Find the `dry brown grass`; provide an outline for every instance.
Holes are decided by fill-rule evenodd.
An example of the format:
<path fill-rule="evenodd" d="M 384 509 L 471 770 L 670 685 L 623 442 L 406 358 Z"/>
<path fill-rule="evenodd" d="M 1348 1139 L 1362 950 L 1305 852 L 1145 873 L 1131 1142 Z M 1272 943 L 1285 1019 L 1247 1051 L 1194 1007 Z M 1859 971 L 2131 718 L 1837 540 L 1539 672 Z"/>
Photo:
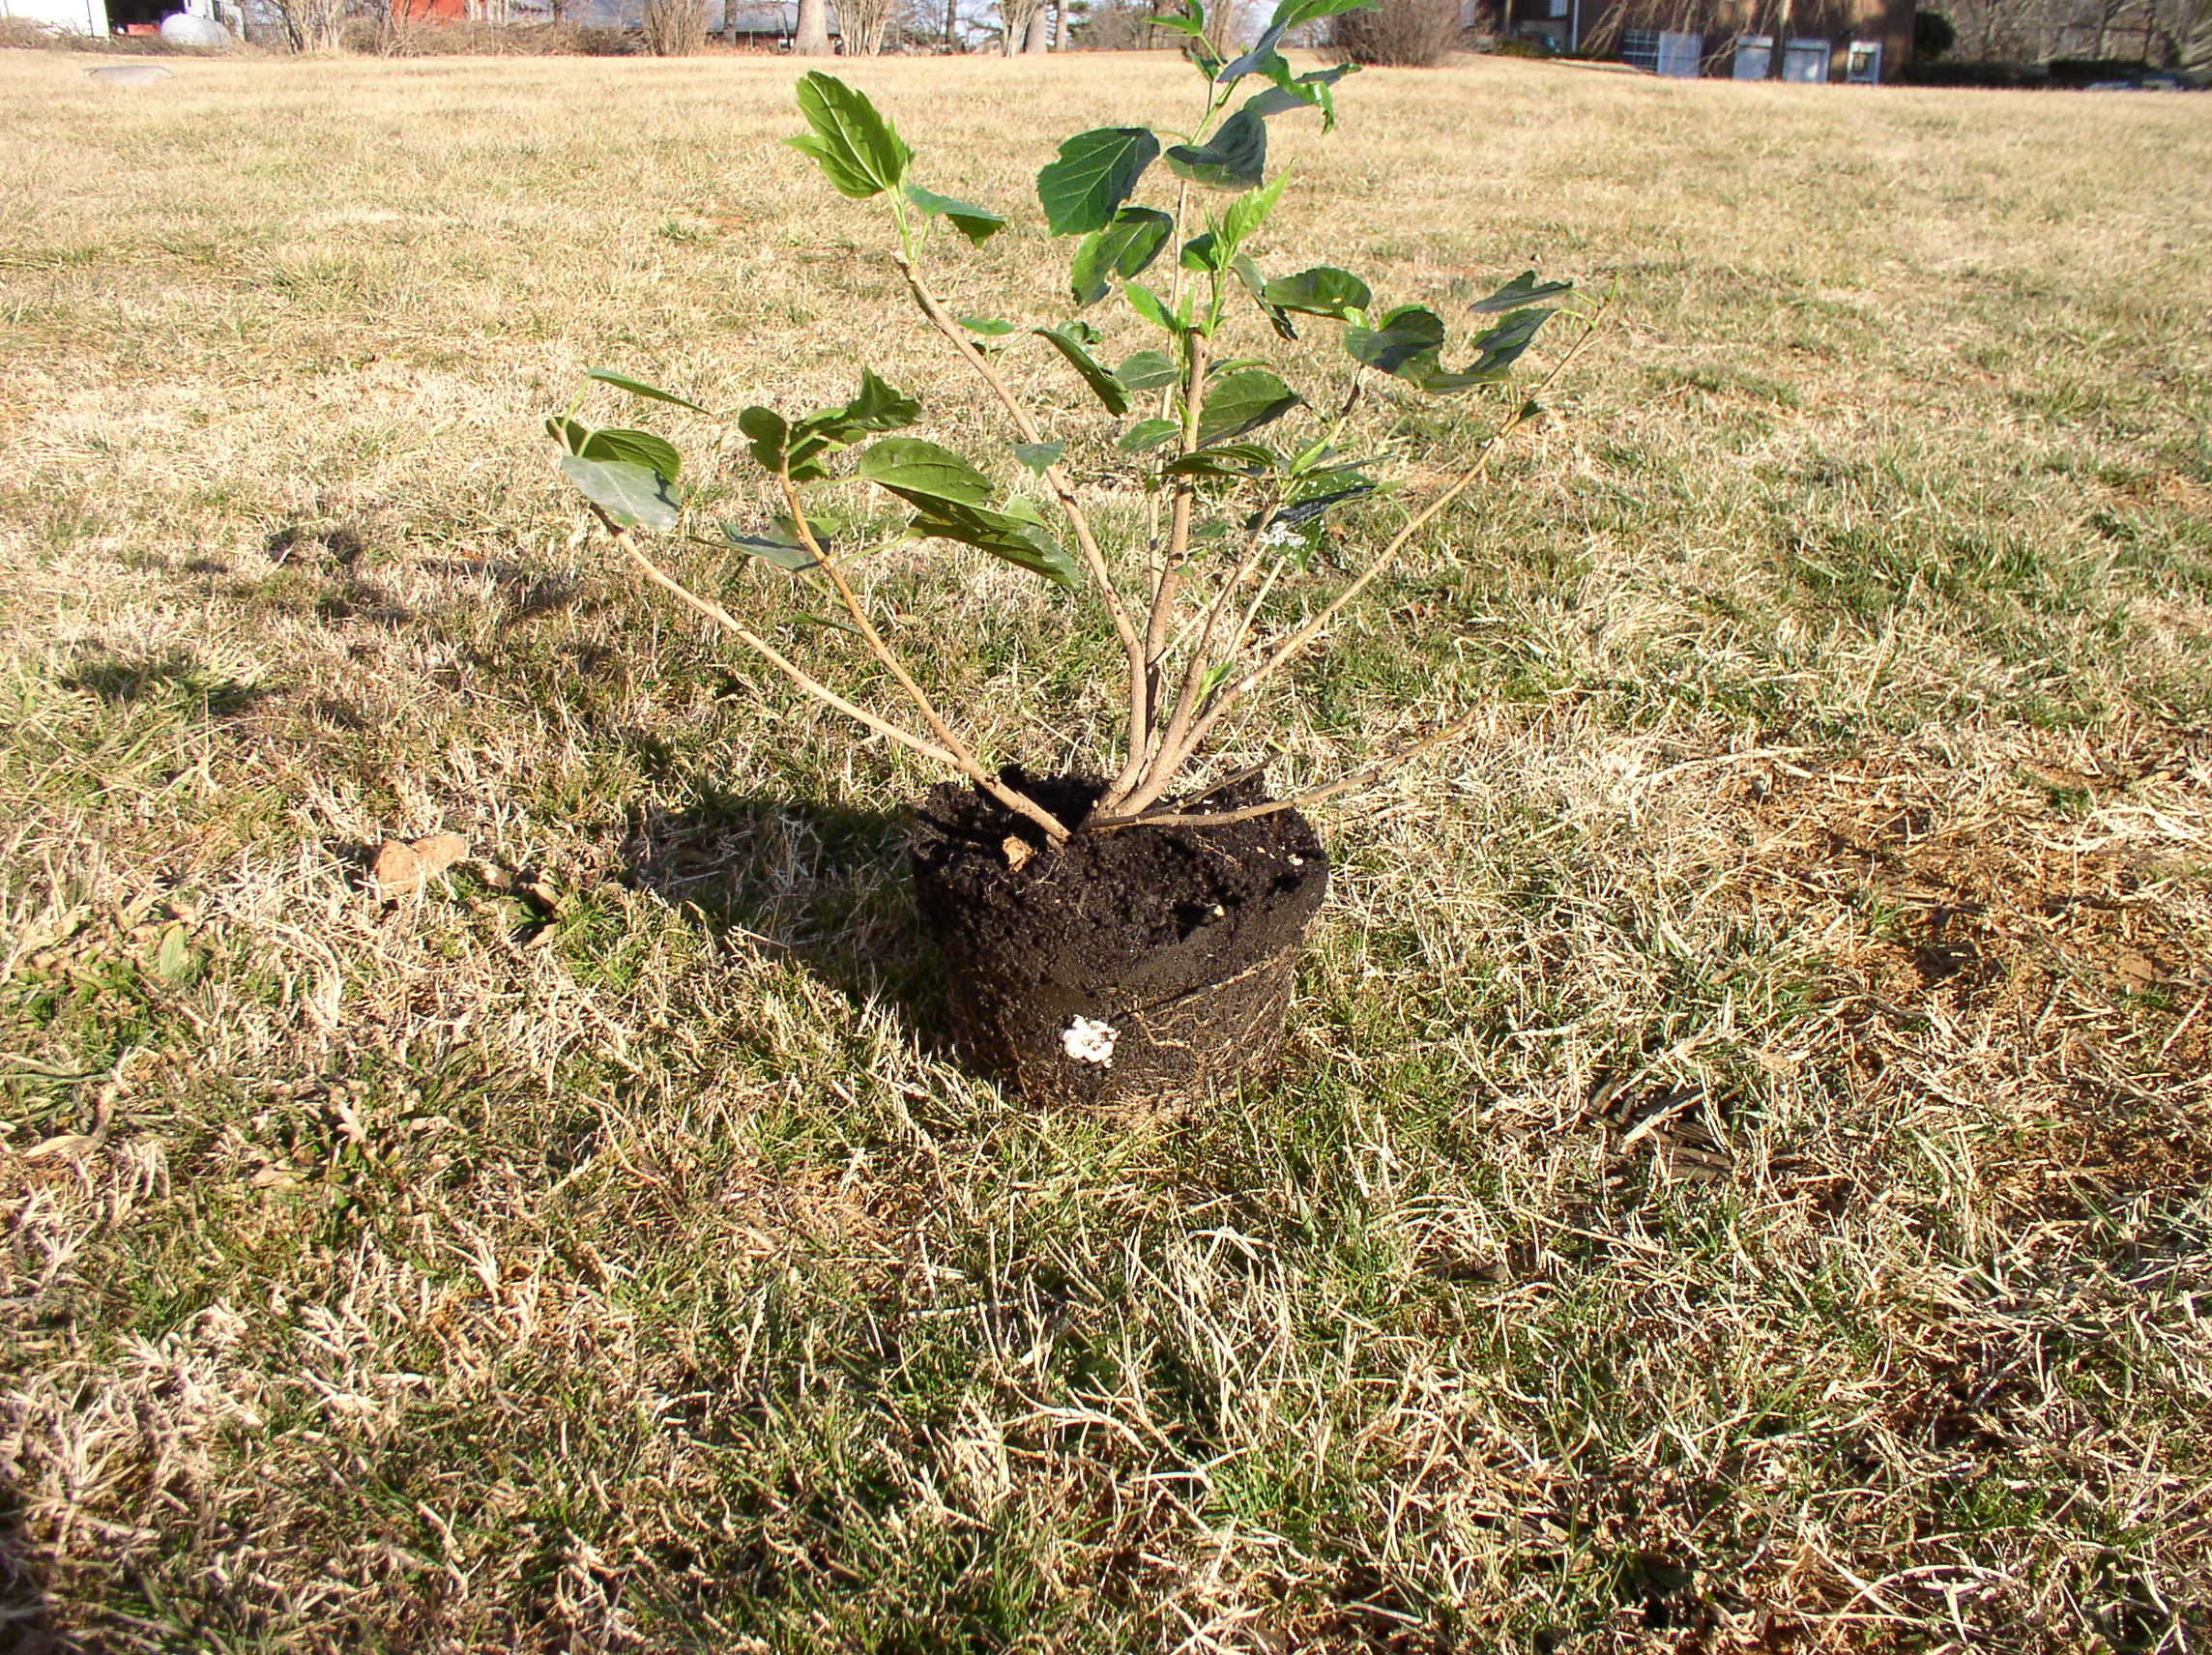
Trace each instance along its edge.
<path fill-rule="evenodd" d="M 1021 1111 L 944 1058 L 900 885 L 897 810 L 933 777 L 760 679 L 592 552 L 534 434 L 584 365 L 621 365 L 724 402 L 841 398 L 853 351 L 931 395 L 949 441 L 999 441 L 899 309 L 871 224 L 786 151 L 789 65 L 738 62 L 186 63 L 151 92 L 98 93 L 73 60 L 0 57 L 10 190 L 0 236 L 0 622 L 7 704 L 0 748 L 0 1188 L 10 1239 L 1 1460 L 15 1635 L 77 1649 L 2198 1649 L 2209 1636 L 2212 1023 L 2212 452 L 2206 446 L 2212 111 L 2197 101 L 1658 84 L 1506 61 L 1355 79 L 1337 139 L 1295 138 L 1306 203 L 1276 225 L 1272 263 L 1336 257 L 1409 300 L 1541 265 L 1620 289 L 1624 319 L 1547 429 L 1238 747 L 1298 780 L 1445 707 L 1491 706 L 1474 740 L 1331 828 L 1341 878 L 1303 980 L 1289 1074 L 1209 1118 L 1145 1134 Z M 1006 709 L 977 739 L 1041 763 L 1091 750 L 1115 711 L 1052 603 L 1016 576 L 911 562 L 878 577 L 935 685 Z M 933 187 L 1014 204 L 1058 132 L 1173 108 L 1172 66 L 1121 59 L 855 66 L 916 142 Z M 441 829 L 472 836 L 473 863 L 389 906 L 359 876 L 366 845 Z M 949 278 L 958 306 L 1052 307 L 1033 221 Z M 749 572 L 693 566 L 749 615 L 774 611 Z M 1071 420 L 1074 394 L 1028 357 L 1017 371 Z M 852 672 L 835 640 L 799 635 L 810 662 Z"/>

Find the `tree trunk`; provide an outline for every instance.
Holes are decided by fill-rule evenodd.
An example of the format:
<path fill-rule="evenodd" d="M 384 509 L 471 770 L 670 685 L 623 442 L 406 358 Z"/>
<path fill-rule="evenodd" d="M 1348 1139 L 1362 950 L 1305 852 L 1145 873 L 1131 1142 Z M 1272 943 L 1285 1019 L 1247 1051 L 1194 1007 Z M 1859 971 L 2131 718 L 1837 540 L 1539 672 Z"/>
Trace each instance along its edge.
<path fill-rule="evenodd" d="M 1050 15 L 1046 5 L 1040 0 L 1028 20 L 1023 50 L 1028 53 L 1044 53 L 1050 50 Z"/>
<path fill-rule="evenodd" d="M 1051 49 L 1057 52 L 1064 52 L 1069 49 L 1069 0 L 1057 0 L 1054 10 L 1055 15 L 1054 37 Z"/>
<path fill-rule="evenodd" d="M 946 49 L 949 52 L 957 50 L 958 35 L 958 0 L 946 0 L 946 9 L 944 37 Z"/>
<path fill-rule="evenodd" d="M 831 49 L 828 31 L 827 0 L 799 0 L 798 18 L 792 52 L 798 56 L 829 56 Z"/>

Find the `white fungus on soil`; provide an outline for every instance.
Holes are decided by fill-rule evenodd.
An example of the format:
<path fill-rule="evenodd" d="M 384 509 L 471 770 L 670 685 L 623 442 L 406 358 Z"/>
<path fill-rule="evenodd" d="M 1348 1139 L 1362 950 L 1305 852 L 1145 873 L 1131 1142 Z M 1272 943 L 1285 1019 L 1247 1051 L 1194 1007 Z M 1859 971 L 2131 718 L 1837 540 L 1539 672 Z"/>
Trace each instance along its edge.
<path fill-rule="evenodd" d="M 1110 1066 L 1118 1031 L 1107 1023 L 1078 1015 L 1062 1033 L 1062 1046 L 1068 1057 L 1076 1060 Z"/>

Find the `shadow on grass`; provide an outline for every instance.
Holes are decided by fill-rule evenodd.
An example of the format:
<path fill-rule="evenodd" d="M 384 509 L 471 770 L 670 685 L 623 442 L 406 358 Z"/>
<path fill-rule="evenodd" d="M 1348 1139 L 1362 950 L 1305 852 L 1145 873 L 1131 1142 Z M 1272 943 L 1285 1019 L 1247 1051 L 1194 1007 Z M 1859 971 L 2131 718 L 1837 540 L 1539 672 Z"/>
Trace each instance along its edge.
<path fill-rule="evenodd" d="M 173 697 L 201 704 L 209 717 L 227 718 L 247 711 L 267 695 L 267 690 L 208 671 L 196 655 L 182 649 L 157 654 L 122 655 L 97 651 L 75 671 L 60 681 L 63 687 L 89 693 L 109 706 L 163 700 Z"/>
<path fill-rule="evenodd" d="M 52 1621 L 52 1601 L 46 1590 L 31 1546 L 23 1529 L 19 1501 L 10 1484 L 0 1480 L 0 1649 L 15 1655 L 56 1655 L 64 1647 Z"/>
<path fill-rule="evenodd" d="M 856 1003 L 888 1005 L 933 1056 L 948 1050 L 945 1002 L 933 953 L 918 928 L 908 871 L 910 821 L 906 813 L 861 810 L 820 799 L 699 788 L 700 804 L 684 813 L 652 813 L 633 821 L 621 850 L 626 877 L 633 885 L 695 914 L 713 930 L 788 956 Z"/>

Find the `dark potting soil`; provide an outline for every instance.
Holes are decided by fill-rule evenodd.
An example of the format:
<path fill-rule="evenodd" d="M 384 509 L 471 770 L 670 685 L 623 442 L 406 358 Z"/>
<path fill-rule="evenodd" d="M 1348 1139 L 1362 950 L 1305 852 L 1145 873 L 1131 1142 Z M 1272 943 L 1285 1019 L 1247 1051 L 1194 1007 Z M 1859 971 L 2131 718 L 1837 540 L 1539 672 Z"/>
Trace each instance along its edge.
<path fill-rule="evenodd" d="M 922 920 L 945 955 L 957 1036 L 972 1063 L 1014 1080 L 1027 1094 L 1088 1101 L 1136 1093 L 1203 1090 L 1217 1074 L 1263 1064 L 1276 1041 L 1296 947 L 1325 895 L 1328 862 L 1309 823 L 1289 809 L 1211 828 L 1139 828 L 1077 834 L 1058 852 L 1044 849 L 1040 833 L 967 784 L 934 788 L 919 807 L 912 856 Z M 1012 769 L 1002 777 L 1066 821 L 1079 823 L 1104 790 L 1096 777 L 1031 778 Z M 1077 1017 L 1107 1023 L 1118 1031 L 1113 1063 L 1086 1062 L 1064 1050 L 1062 1037 Z M 1200 808 L 1221 811 L 1263 800 L 1257 779 L 1208 798 Z M 1004 848 L 1010 834 L 1033 852 L 1013 867 Z"/>

